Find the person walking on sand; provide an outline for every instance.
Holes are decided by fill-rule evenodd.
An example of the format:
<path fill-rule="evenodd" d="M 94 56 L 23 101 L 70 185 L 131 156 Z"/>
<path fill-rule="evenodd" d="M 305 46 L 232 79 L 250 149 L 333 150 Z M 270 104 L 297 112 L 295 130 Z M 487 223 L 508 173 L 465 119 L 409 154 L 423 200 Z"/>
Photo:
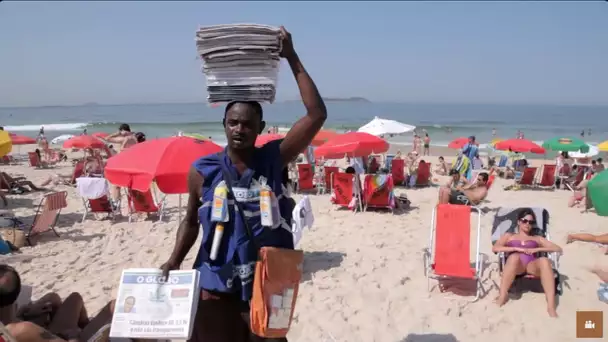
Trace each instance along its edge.
<path fill-rule="evenodd" d="M 425 133 L 424 142 L 424 148 L 423 155 L 428 156 L 430 155 L 430 144 L 431 140 L 428 134 L 429 133 Z"/>
<path fill-rule="evenodd" d="M 293 47 L 291 35 L 281 26 L 282 46 L 281 56 L 287 60 L 297 83 L 307 113 L 296 122 L 283 139 L 270 142 L 259 148 L 255 147 L 256 137 L 264 131 L 263 110 L 257 101 L 233 101 L 226 106 L 223 122 L 227 143 L 226 152 L 204 157 L 194 162 L 188 177 L 189 197 L 186 214 L 177 231 L 176 242 L 168 260 L 161 268 L 166 276 L 170 270 L 178 270 L 197 239 L 200 230 L 204 233 L 194 266 L 200 273 L 201 292 L 196 313 L 191 341 L 238 342 L 273 341 L 287 341 L 287 338 L 263 338 L 253 334 L 249 325 L 250 313 L 249 301 L 252 297 L 253 281 L 258 251 L 256 247 L 272 246 L 287 249 L 294 249 L 290 224 L 284 224 L 275 229 L 262 226 L 259 201 L 260 182 L 266 182 L 278 199 L 280 208 L 287 204 L 282 188 L 282 170 L 310 144 L 323 125 L 327 117 L 326 105 Z M 223 181 L 234 187 L 234 191 L 246 195 L 247 201 L 240 201 L 241 195 L 229 205 L 230 221 L 226 222 L 220 249 L 213 261 L 210 257 L 215 224 L 210 221 L 214 189 Z M 291 211 L 281 209 L 281 215 L 285 221 L 291 220 Z"/>

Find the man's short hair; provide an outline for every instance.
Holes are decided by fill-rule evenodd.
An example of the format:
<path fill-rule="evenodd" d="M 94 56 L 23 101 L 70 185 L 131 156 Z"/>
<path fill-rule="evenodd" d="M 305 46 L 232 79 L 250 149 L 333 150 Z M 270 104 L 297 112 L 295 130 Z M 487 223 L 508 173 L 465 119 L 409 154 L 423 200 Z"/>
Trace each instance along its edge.
<path fill-rule="evenodd" d="M 487 182 L 489 178 L 489 177 L 488 173 L 484 172 L 480 173 L 479 172 L 478 176 L 482 176 L 481 177 L 484 182 Z"/>
<path fill-rule="evenodd" d="M 263 111 L 262 107 L 260 103 L 256 101 L 232 101 L 226 105 L 224 116 L 224 118 L 225 118 L 229 110 L 236 104 L 246 104 L 252 107 L 254 111 L 258 113 L 260 117 L 260 121 L 264 120 L 263 119 Z"/>
<path fill-rule="evenodd" d="M 21 290 L 21 280 L 17 271 L 13 267 L 6 265 L 0 265 L 0 308 L 12 305 L 17 299 Z"/>
<path fill-rule="evenodd" d="M 452 169 L 449 171 L 449 175 L 451 176 L 455 175 L 459 175 L 460 174 L 458 170 L 454 169 Z"/>
<path fill-rule="evenodd" d="M 146 141 L 146 135 L 142 132 L 138 132 L 134 134 L 137 141 L 137 143 L 141 143 Z"/>
<path fill-rule="evenodd" d="M 128 124 L 124 123 L 119 126 L 119 131 L 124 131 L 131 132 L 130 126 Z"/>

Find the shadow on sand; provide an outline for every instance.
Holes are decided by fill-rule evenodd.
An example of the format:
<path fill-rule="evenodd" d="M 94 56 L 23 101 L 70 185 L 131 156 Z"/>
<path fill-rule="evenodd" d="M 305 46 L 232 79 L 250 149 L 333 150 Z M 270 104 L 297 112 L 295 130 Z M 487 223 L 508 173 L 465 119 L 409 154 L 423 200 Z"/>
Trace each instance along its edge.
<path fill-rule="evenodd" d="M 337 267 L 342 263 L 343 259 L 346 254 L 339 252 L 304 252 L 304 260 L 302 281 L 307 281 L 312 279 L 313 274 L 317 272 L 331 269 Z"/>
<path fill-rule="evenodd" d="M 409 334 L 403 339 L 399 342 L 459 342 L 453 334 Z"/>

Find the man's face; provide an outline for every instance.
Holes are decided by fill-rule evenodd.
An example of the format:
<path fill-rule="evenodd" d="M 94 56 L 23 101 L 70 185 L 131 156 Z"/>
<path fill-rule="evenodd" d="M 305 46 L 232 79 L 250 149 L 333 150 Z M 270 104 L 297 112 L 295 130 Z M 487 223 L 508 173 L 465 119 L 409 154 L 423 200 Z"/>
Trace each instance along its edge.
<path fill-rule="evenodd" d="M 264 122 L 260 120 L 260 115 L 250 105 L 243 103 L 235 103 L 226 114 L 224 121 L 225 132 L 229 147 L 233 149 L 245 149 L 252 148 L 255 144 L 257 136 L 263 131 L 265 124 Z"/>
<path fill-rule="evenodd" d="M 452 178 L 454 182 L 458 182 L 460 178 L 460 174 L 458 173 L 455 174 L 454 175 L 453 173 Z"/>
<path fill-rule="evenodd" d="M 485 185 L 486 182 L 485 181 L 483 177 L 482 176 L 478 176 L 477 179 L 477 183 L 481 185 Z"/>
<path fill-rule="evenodd" d="M 130 312 L 132 309 L 135 303 L 135 302 L 134 298 L 128 298 L 125 300 L 124 311 L 126 312 Z"/>

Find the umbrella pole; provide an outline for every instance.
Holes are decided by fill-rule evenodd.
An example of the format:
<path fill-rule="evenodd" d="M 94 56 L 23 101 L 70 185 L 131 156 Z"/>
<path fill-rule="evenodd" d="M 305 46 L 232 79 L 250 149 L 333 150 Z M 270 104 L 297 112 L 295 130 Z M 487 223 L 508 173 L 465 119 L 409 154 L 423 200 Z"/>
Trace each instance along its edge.
<path fill-rule="evenodd" d="M 181 223 L 181 219 L 182 201 L 182 196 L 183 195 L 179 194 L 178 205 L 179 209 L 178 210 L 178 227 Z"/>

